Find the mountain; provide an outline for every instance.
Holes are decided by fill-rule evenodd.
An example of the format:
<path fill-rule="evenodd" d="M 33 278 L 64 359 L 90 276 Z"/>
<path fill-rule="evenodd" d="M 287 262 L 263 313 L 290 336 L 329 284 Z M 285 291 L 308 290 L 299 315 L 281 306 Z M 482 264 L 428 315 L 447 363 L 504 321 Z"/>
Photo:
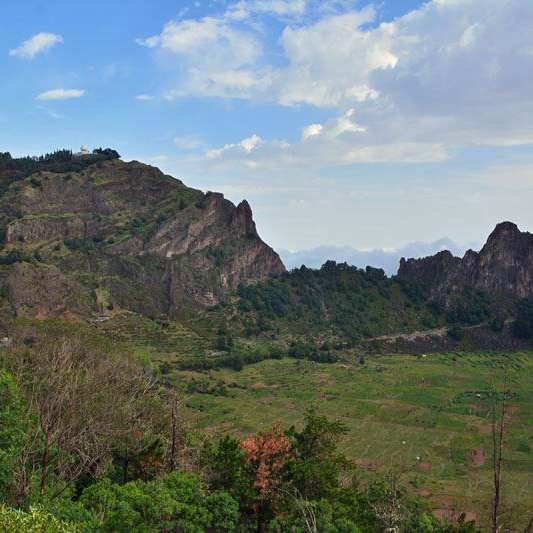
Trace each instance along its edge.
<path fill-rule="evenodd" d="M 420 282 L 428 286 L 432 297 L 448 304 L 451 295 L 457 294 L 467 289 L 475 289 L 494 296 L 521 298 L 533 296 L 533 234 L 520 231 L 517 225 L 511 222 L 503 222 L 497 225 L 480 252 L 467 251 L 463 258 L 456 257 L 448 251 L 443 251 L 433 256 L 420 259 L 401 260 L 398 278 L 403 281 Z"/>
<path fill-rule="evenodd" d="M 188 187 L 178 180 L 142 163 L 121 161 L 114 151 L 98 151 L 88 156 L 79 156 L 63 151 L 36 159 L 11 159 L 8 153 L 0 156 L 0 228 L 4 241 L 0 261 L 0 289 L 4 298 L 4 312 L 39 317 L 101 314 L 112 315 L 121 310 L 130 310 L 149 316 L 164 314 L 180 316 L 192 310 L 215 304 L 240 285 L 266 278 L 285 269 L 278 255 L 258 235 L 250 207 L 245 200 L 236 206 L 217 193 L 205 193 Z"/>
<path fill-rule="evenodd" d="M 250 332 L 267 335 L 312 338 L 320 340 L 358 340 L 385 336 L 394 337 L 401 333 L 429 330 L 440 330 L 438 346 L 443 347 L 448 340 L 442 328 L 451 327 L 490 325 L 489 335 L 481 329 L 473 331 L 472 346 L 495 347 L 505 342 L 510 346 L 515 340 L 494 337 L 493 333 L 501 333 L 505 328 L 506 319 L 517 317 L 519 299 L 533 295 L 533 235 L 521 232 L 514 223 L 505 222 L 498 225 L 480 252 L 467 251 L 462 259 L 445 250 L 423 259 L 401 259 L 398 275 L 388 278 L 381 269 L 368 267 L 364 270 L 347 264 L 328 261 L 319 269 L 300 268 L 239 290 L 238 312 L 231 313 L 233 330 L 238 336 Z M 236 317 L 240 317 L 241 329 L 235 329 L 238 322 Z"/>
<path fill-rule="evenodd" d="M 363 268 L 370 266 L 383 269 L 389 275 L 395 275 L 398 270 L 400 259 L 404 257 L 424 257 L 445 250 L 449 250 L 455 255 L 461 255 L 468 250 L 466 246 L 460 245 L 446 237 L 430 243 L 418 242 L 410 243 L 398 249 L 390 250 L 384 249 L 362 250 L 347 246 L 340 247 L 336 246 L 321 246 L 312 249 L 292 252 L 287 250 L 279 250 L 281 258 L 288 269 L 298 268 L 303 265 L 312 268 L 319 268 L 328 260 L 334 260 L 338 262 L 345 262 L 351 265 Z"/>

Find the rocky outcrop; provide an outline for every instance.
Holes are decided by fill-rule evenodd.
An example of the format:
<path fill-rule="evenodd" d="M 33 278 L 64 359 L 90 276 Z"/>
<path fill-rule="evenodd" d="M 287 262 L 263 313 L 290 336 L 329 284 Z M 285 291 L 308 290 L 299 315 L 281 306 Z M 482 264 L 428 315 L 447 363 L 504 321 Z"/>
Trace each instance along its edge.
<path fill-rule="evenodd" d="M 94 307 L 97 299 L 84 293 L 105 290 L 110 299 L 107 307 L 127 309 L 152 315 L 164 313 L 179 315 L 196 308 L 217 304 L 226 294 L 239 286 L 269 277 L 285 270 L 277 253 L 262 241 L 257 231 L 249 204 L 243 200 L 237 207 L 220 193 L 205 193 L 187 187 L 180 181 L 164 174 L 157 169 L 137 162 L 125 163 L 117 159 L 93 165 L 78 172 L 64 174 L 41 172 L 27 178 L 11 188 L 0 200 L 0 217 L 7 221 L 5 228 L 5 252 L 19 250 L 37 259 L 7 267 L 11 273 L 3 278 L 9 280 L 9 297 L 16 314 L 57 315 L 66 312 L 102 312 Z M 82 294 L 83 305 L 72 305 L 69 293 Z"/>
<path fill-rule="evenodd" d="M 533 296 L 533 234 L 520 231 L 516 224 L 509 222 L 504 222 L 497 225 L 480 252 L 468 251 L 462 259 L 455 257 L 449 252 L 445 251 L 431 257 L 420 259 L 401 260 L 398 275 L 399 280 L 422 283 L 429 287 L 433 297 L 445 300 L 447 294 L 458 292 L 465 288 L 473 288 L 493 294 L 518 298 Z"/>

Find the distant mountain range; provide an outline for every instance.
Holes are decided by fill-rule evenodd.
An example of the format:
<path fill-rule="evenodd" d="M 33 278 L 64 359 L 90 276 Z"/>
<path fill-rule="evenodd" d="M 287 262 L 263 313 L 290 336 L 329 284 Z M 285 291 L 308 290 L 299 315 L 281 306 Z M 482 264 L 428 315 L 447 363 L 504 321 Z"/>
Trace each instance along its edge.
<path fill-rule="evenodd" d="M 311 249 L 293 252 L 286 250 L 279 250 L 280 255 L 287 269 L 298 268 L 303 265 L 312 268 L 318 268 L 328 260 L 334 260 L 338 262 L 346 262 L 351 265 L 363 268 L 367 266 L 371 266 L 384 269 L 388 275 L 396 275 L 401 257 L 418 258 L 430 256 L 447 249 L 455 256 L 463 256 L 468 249 L 478 249 L 479 245 L 472 243 L 461 245 L 448 238 L 443 238 L 430 243 L 420 242 L 413 242 L 394 250 L 383 249 L 363 250 L 347 246 L 321 246 Z"/>

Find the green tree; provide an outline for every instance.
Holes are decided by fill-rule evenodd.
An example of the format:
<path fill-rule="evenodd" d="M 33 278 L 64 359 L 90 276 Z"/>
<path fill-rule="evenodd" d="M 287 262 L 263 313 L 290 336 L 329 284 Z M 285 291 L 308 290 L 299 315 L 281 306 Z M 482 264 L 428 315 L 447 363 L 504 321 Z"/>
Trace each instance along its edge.
<path fill-rule="evenodd" d="M 201 481 L 196 475 L 174 472 L 160 479 L 148 482 L 138 480 L 121 485 L 115 484 L 106 479 L 86 488 L 80 499 L 84 507 L 92 513 L 92 521 L 85 526 L 92 531 L 127 532 L 179 531 L 186 533 L 200 533 L 208 529 L 223 532 L 235 531 L 239 515 L 237 501 L 221 490 L 208 495 Z"/>
<path fill-rule="evenodd" d="M 287 433 L 292 443 L 292 450 L 295 457 L 288 463 L 288 475 L 301 495 L 307 499 L 316 500 L 329 496 L 338 488 L 340 473 L 351 470 L 351 465 L 342 454 L 338 452 L 337 447 L 340 440 L 347 431 L 346 427 L 340 422 L 332 422 L 310 410 L 305 414 L 305 425 L 302 430 L 298 431 L 293 427 Z"/>
<path fill-rule="evenodd" d="M 29 420 L 27 416 L 25 406 L 19 390 L 12 376 L 5 371 L 0 370 L 0 501 L 10 501 L 12 497 L 12 488 L 14 465 L 20 458 L 29 427 Z"/>

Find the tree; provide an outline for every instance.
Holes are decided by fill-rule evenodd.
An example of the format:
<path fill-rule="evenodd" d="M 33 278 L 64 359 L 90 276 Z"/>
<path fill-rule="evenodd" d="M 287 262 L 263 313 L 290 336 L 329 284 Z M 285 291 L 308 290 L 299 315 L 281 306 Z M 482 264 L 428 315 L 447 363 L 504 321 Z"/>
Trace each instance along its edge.
<path fill-rule="evenodd" d="M 507 408 L 506 401 L 507 391 L 498 394 L 495 390 L 492 394 L 491 417 L 492 454 L 493 486 L 494 491 L 493 495 L 491 521 L 491 529 L 492 533 L 498 533 L 500 530 L 500 513 L 502 480 L 502 469 L 504 442 L 506 427 L 506 415 Z"/>
<path fill-rule="evenodd" d="M 22 497 L 29 492 L 31 479 L 37 477 L 39 491 L 42 495 L 52 482 L 58 483 L 54 493 L 58 494 L 85 472 L 97 476 L 107 470 L 115 453 L 145 445 L 144 436 L 151 432 L 154 426 L 157 399 L 154 378 L 132 359 L 102 352 L 80 337 L 55 340 L 46 338 L 37 342 L 36 346 L 14 345 L 5 360 L 25 397 L 29 411 L 36 416 L 33 434 L 27 441 L 19 469 L 28 473 L 19 472 L 20 485 L 18 490 Z"/>
<path fill-rule="evenodd" d="M 302 430 L 298 431 L 293 427 L 287 432 L 292 444 L 293 456 L 288 466 L 288 470 L 295 486 L 304 498 L 311 499 L 318 499 L 329 496 L 339 485 L 339 479 L 341 472 L 350 471 L 351 465 L 344 456 L 337 451 L 337 447 L 340 440 L 347 431 L 346 427 L 340 422 L 333 422 L 311 410 L 305 414 L 305 424 Z"/>
<path fill-rule="evenodd" d="M 210 485 L 213 489 L 221 489 L 227 492 L 245 505 L 251 502 L 255 497 L 254 482 L 255 478 L 254 473 L 249 466 L 249 462 L 245 451 L 238 440 L 230 436 L 226 436 L 208 445 L 207 449 L 205 465 Z"/>
<path fill-rule="evenodd" d="M 241 441 L 240 448 L 245 452 L 245 459 L 251 469 L 253 478 L 253 487 L 258 491 L 258 498 L 255 507 L 259 531 L 265 531 L 267 520 L 272 516 L 274 503 L 278 498 L 278 492 L 284 480 L 284 469 L 290 457 L 291 442 L 276 425 L 271 431 L 251 436 Z"/>
<path fill-rule="evenodd" d="M 8 501 L 12 499 L 11 490 L 14 482 L 13 475 L 14 467 L 22 451 L 30 424 L 25 405 L 17 385 L 11 375 L 4 371 L 0 370 L 0 501 Z"/>
<path fill-rule="evenodd" d="M 125 532 L 180 531 L 193 533 L 209 530 L 224 532 L 235 531 L 238 518 L 238 503 L 228 494 L 222 491 L 207 494 L 200 478 L 192 474 L 174 472 L 160 479 L 144 482 L 139 480 L 120 485 L 112 483 L 107 479 L 85 489 L 80 499 L 81 503 L 92 515 L 91 523 L 87 524 L 85 529 L 114 532 Z"/>

